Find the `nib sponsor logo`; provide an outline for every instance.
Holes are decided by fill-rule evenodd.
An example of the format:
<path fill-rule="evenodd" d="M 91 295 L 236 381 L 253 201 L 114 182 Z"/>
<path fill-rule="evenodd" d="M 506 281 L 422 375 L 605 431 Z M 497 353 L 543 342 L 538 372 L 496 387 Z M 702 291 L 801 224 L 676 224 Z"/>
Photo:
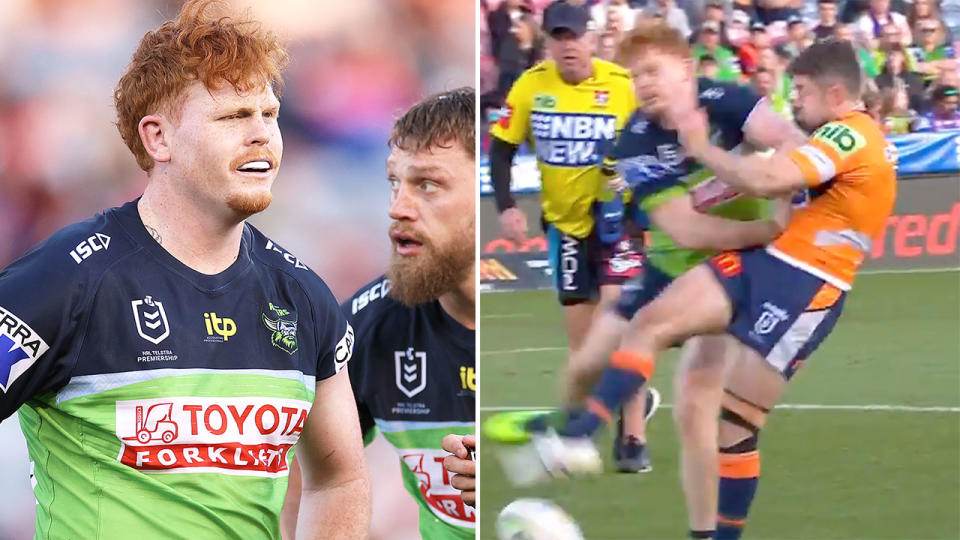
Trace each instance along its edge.
<path fill-rule="evenodd" d="M 123 442 L 118 460 L 128 466 L 146 472 L 219 472 L 227 474 L 259 476 L 283 476 L 288 473 L 286 456 L 289 450 L 297 441 L 304 427 L 311 404 L 305 401 L 275 398 L 169 398 L 116 402 L 117 437 Z"/>
<path fill-rule="evenodd" d="M 476 520 L 475 509 L 463 504 L 459 491 L 452 487 L 450 480 L 451 475 L 443 466 L 443 459 L 448 453 L 444 451 L 435 449 L 407 449 L 402 451 L 401 458 L 404 463 L 418 479 L 420 490 L 434 515 L 441 520 L 447 523 L 458 526 L 474 527 Z"/>

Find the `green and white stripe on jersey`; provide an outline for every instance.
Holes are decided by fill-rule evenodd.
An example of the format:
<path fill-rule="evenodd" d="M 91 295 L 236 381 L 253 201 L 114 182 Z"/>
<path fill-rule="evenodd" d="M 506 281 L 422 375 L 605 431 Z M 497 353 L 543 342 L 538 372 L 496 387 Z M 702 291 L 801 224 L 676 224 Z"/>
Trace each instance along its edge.
<path fill-rule="evenodd" d="M 450 485 L 450 473 L 443 468 L 442 461 L 449 453 L 441 449 L 442 438 L 448 434 L 471 435 L 475 434 L 475 422 L 411 421 L 390 421 L 375 419 L 377 427 L 396 450 L 403 464 L 402 471 L 405 486 L 420 506 L 420 533 L 425 540 L 457 538 L 475 539 L 475 509 L 462 503 L 459 492 Z"/>
<path fill-rule="evenodd" d="M 142 540 L 154 538 L 279 538 L 279 516 L 287 487 L 288 459 L 305 424 L 315 393 L 314 377 L 296 371 L 185 369 L 159 369 L 75 377 L 57 393 L 49 392 L 29 401 L 18 412 L 34 467 L 38 538 L 102 538 L 130 535 Z"/>

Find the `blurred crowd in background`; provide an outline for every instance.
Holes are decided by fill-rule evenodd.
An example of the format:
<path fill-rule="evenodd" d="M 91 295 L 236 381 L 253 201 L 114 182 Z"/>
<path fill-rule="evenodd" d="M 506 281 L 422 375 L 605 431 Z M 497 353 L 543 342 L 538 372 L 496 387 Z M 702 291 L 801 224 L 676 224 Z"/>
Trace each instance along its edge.
<path fill-rule="evenodd" d="M 383 168 L 392 120 L 416 101 L 434 92 L 474 83 L 474 3 L 470 0 L 436 2 L 429 0 L 353 0 L 349 2 L 286 0 L 280 4 L 256 0 L 230 0 L 231 5 L 251 6 L 251 15 L 286 39 L 291 55 L 279 119 L 286 148 L 271 207 L 252 221 L 323 276 L 339 299 L 347 296 L 382 271 L 388 254 L 387 215 L 388 189 Z M 0 268 L 60 227 L 134 198 L 141 193 L 147 179 L 116 132 L 112 92 L 142 34 L 177 14 L 180 2 L 173 0 L 4 0 L 0 5 L 0 189 Z"/>
<path fill-rule="evenodd" d="M 787 70 L 791 60 L 812 43 L 826 39 L 851 40 L 869 79 L 864 97 L 865 108 L 892 134 L 960 129 L 960 90 L 960 0 L 566 0 L 570 3 L 588 5 L 599 36 L 597 57 L 613 60 L 619 40 L 641 20 L 662 20 L 689 38 L 699 75 L 723 81 L 733 81 L 752 85 L 770 100 L 776 110 L 790 118 L 791 80 Z M 552 0 L 481 0 L 481 26 L 480 89 L 483 109 L 494 115 L 514 81 L 526 69 L 544 58 L 543 36 L 540 27 L 542 11 Z"/>
<path fill-rule="evenodd" d="M 339 299 L 343 299 L 384 271 L 389 252 L 387 211 L 389 191 L 385 176 L 386 143 L 394 119 L 414 102 L 434 92 L 475 84 L 475 4 L 473 0 L 351 0 L 347 2 L 307 0 L 227 0 L 278 33 L 288 43 L 292 61 L 286 74 L 280 121 L 285 150 L 270 209 L 251 221 L 322 276 Z M 0 4 L 0 208 L 0 268 L 61 227 L 140 196 L 147 180 L 116 130 L 112 93 L 142 34 L 177 14 L 181 2 L 174 0 L 3 0 Z M 0 538 L 27 538 L 33 535 L 33 500 L 29 490 L 24 442 L 17 442 L 16 418 L 9 419 L 0 430 L 0 475 L 5 489 L 0 492 Z M 413 514 L 404 516 L 408 529 L 395 525 L 383 537 L 404 538 L 407 529 L 416 537 L 416 508 L 402 489 L 387 497 Z M 384 458 L 392 467 L 381 470 L 371 463 L 372 473 L 399 476 L 395 453 Z"/>

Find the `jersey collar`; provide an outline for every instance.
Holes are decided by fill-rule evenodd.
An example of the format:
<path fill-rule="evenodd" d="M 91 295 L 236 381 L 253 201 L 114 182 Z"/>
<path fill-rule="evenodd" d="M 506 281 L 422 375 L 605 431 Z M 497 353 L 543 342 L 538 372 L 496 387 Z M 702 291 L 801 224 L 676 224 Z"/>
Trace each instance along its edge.
<path fill-rule="evenodd" d="M 137 204 L 140 198 L 133 200 L 118 208 L 112 209 L 124 229 L 134 238 L 136 242 L 153 256 L 158 263 L 204 291 L 213 292 L 223 288 L 229 284 L 247 269 L 251 263 L 249 248 L 252 242 L 249 225 L 245 224 L 238 257 L 231 266 L 219 273 L 211 275 L 201 273 L 187 266 L 174 257 L 155 241 L 145 228 L 137 209 Z"/>

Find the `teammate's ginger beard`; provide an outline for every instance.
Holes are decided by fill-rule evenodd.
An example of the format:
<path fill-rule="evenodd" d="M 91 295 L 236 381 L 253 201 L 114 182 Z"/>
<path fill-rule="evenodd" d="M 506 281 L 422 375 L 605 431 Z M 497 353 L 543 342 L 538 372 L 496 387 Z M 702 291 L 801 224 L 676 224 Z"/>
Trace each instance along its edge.
<path fill-rule="evenodd" d="M 390 296 L 408 306 L 434 301 L 444 294 L 456 290 L 468 276 L 471 266 L 475 261 L 475 216 L 469 215 L 467 224 L 459 229 L 463 233 L 453 235 L 444 245 L 435 245 L 432 241 L 404 228 L 400 223 L 393 223 L 390 230 L 408 233 L 423 245 L 422 251 L 418 256 L 406 257 L 397 254 L 394 246 L 387 275 L 391 283 Z"/>

